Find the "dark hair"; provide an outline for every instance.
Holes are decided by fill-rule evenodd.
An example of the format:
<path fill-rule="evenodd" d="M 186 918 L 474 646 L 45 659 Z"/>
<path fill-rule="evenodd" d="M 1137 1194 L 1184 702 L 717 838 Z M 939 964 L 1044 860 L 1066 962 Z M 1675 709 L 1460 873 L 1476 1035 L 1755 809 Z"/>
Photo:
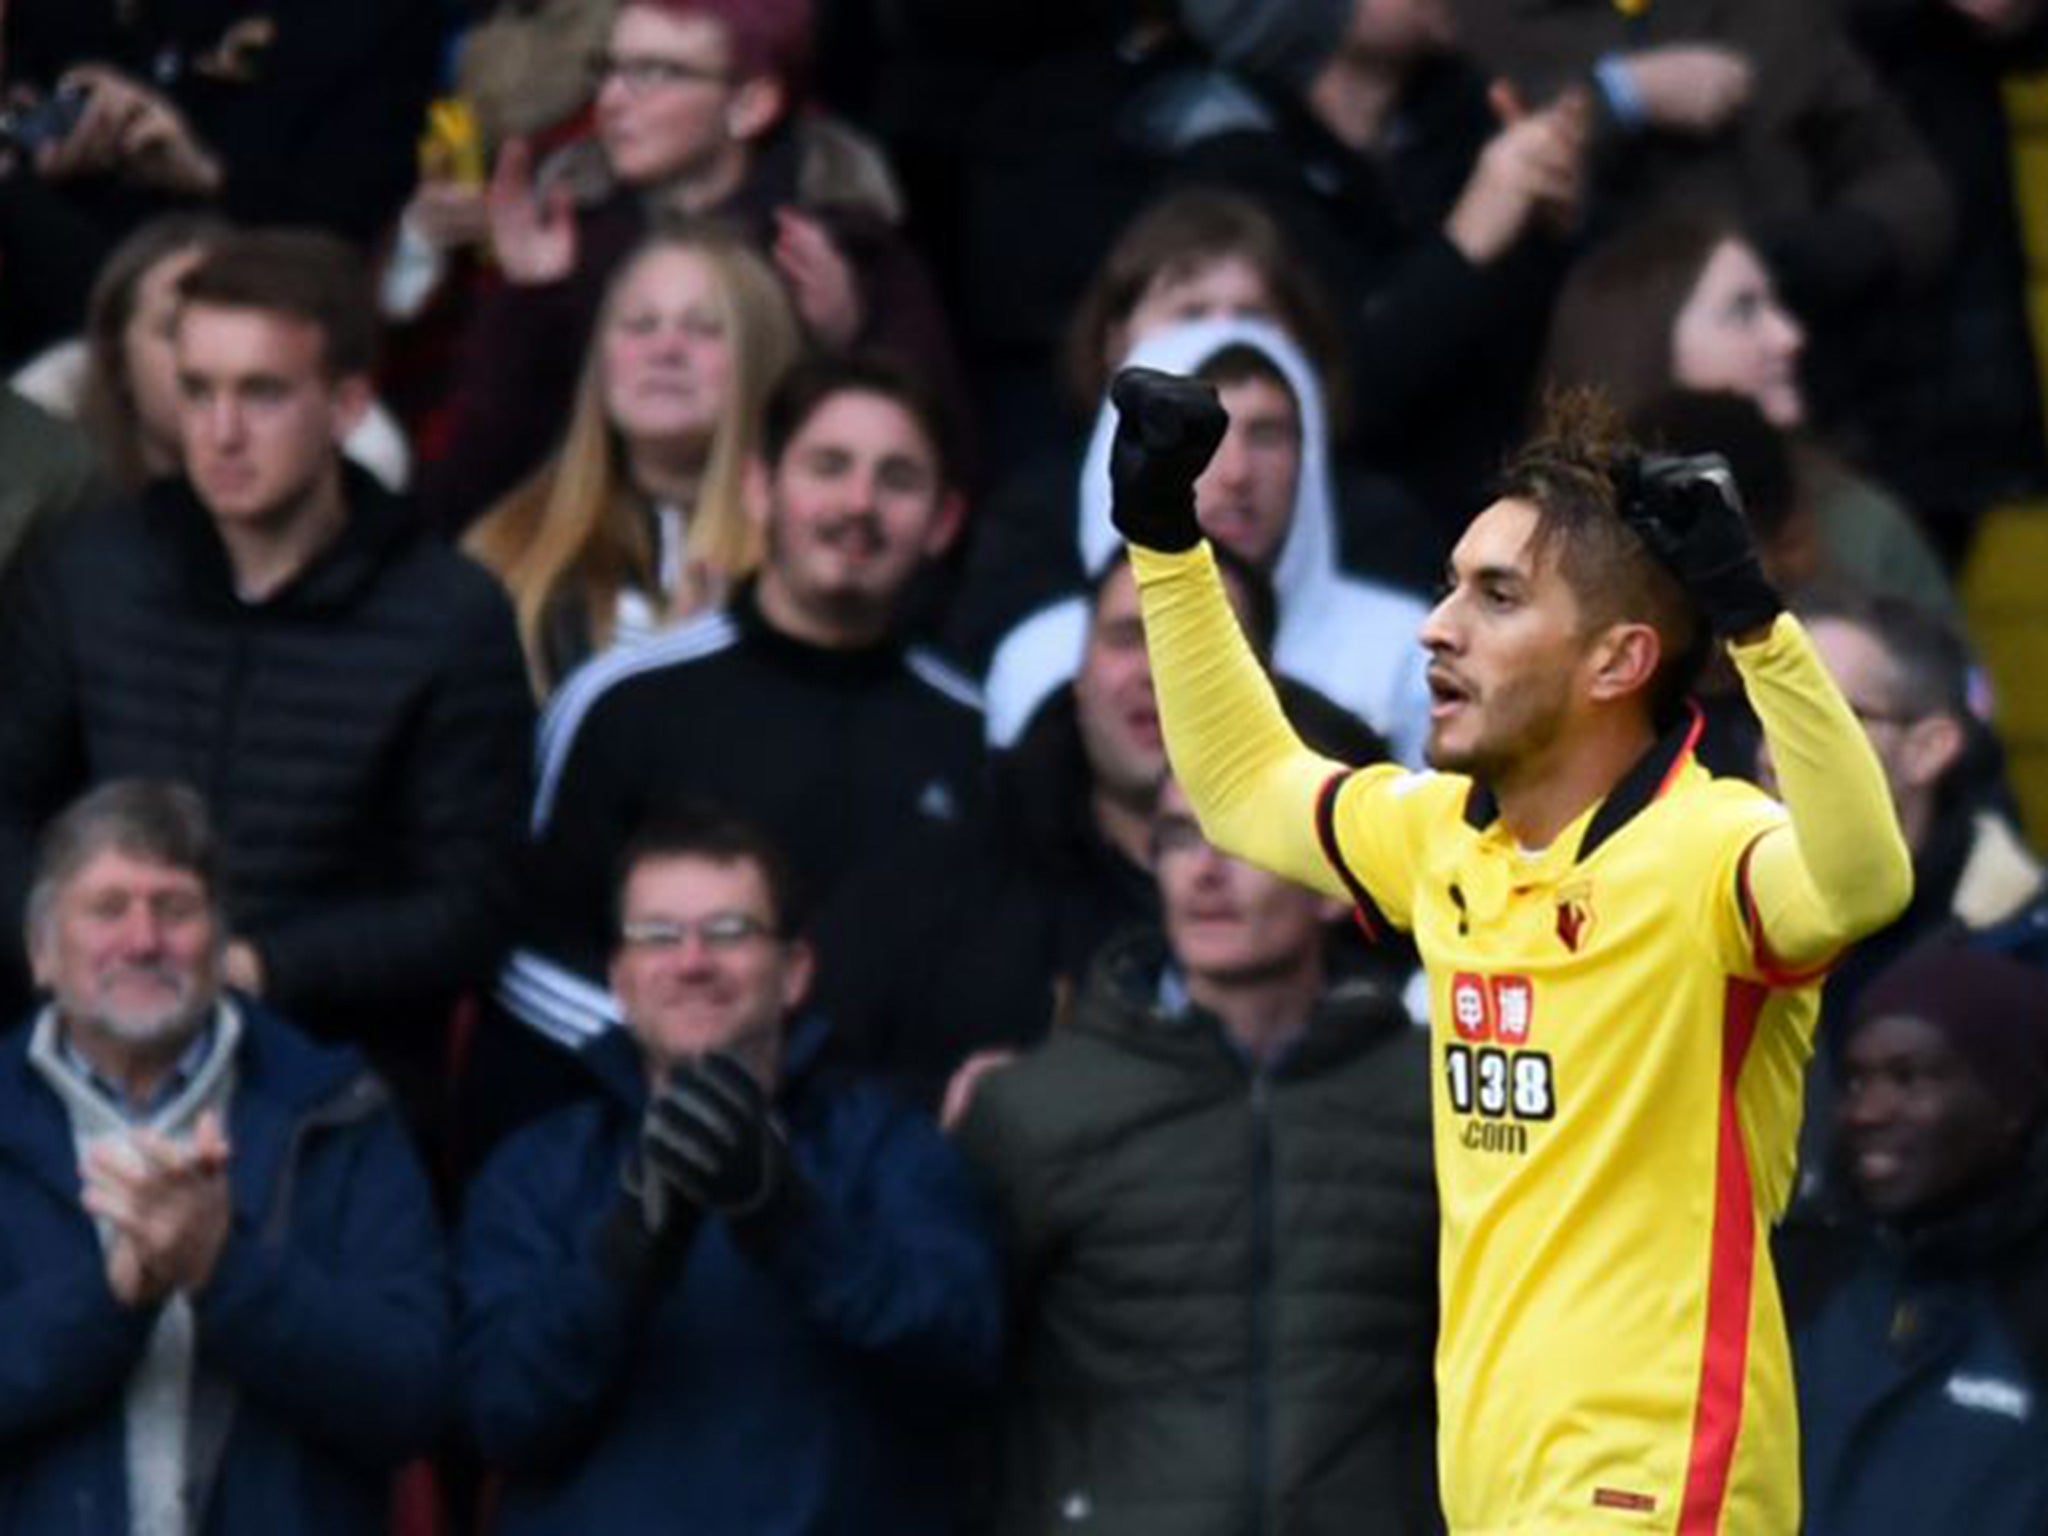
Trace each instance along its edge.
<path fill-rule="evenodd" d="M 1769 542 L 1781 534 L 1797 510 L 1797 487 L 1786 435 L 1766 419 L 1754 401 L 1733 392 L 1672 389 L 1659 393 L 1630 416 L 1629 433 L 1647 449 L 1678 454 L 1718 453 L 1727 459 L 1741 493 L 1746 518 L 1760 541 Z"/>
<path fill-rule="evenodd" d="M 230 234 L 208 251 L 178 286 L 183 304 L 260 311 L 288 316 L 314 326 L 323 336 L 323 369 L 330 379 L 370 373 L 375 361 L 377 323 L 368 270 L 354 247 L 326 232 L 303 229 L 264 229 Z"/>
<path fill-rule="evenodd" d="M 1235 386 L 1250 380 L 1259 380 L 1272 384 L 1285 393 L 1294 407 L 1299 427 L 1301 403 L 1295 396 L 1293 385 L 1278 363 L 1264 351 L 1245 342 L 1234 342 L 1224 346 L 1203 360 L 1193 371 L 1193 376 L 1219 389 Z"/>
<path fill-rule="evenodd" d="M 786 937 L 802 931 L 807 915 L 798 878 L 780 845 L 763 827 L 715 803 L 687 799 L 655 813 L 629 837 L 614 863 L 613 896 L 613 931 L 616 936 L 628 884 L 640 865 L 660 860 L 694 858 L 717 864 L 749 864 L 757 868 L 767 892 L 776 933 Z"/>
<path fill-rule="evenodd" d="M 1680 584 L 1617 514 L 1615 474 L 1638 451 L 1624 434 L 1612 405 L 1598 390 L 1560 390 L 1547 393 L 1537 433 L 1510 459 L 1497 482 L 1495 496 L 1532 503 L 1537 515 L 1532 554 L 1552 557 L 1590 625 L 1628 621 L 1649 623 L 1659 635 L 1661 659 L 1646 691 L 1653 721 L 1660 729 L 1674 722 L 1707 657 L 1709 635 Z"/>
<path fill-rule="evenodd" d="M 103 455 L 119 485 L 136 489 L 146 477 L 140 446 L 141 428 L 132 379 L 128 376 L 126 333 L 134 318 L 141 285 L 150 272 L 175 254 L 209 248 L 229 236 L 232 227 L 217 216 L 201 213 L 173 213 L 142 224 L 115 247 L 101 267 L 88 302 L 85 329 L 87 366 L 77 421 Z"/>
<path fill-rule="evenodd" d="M 762 454 L 771 467 L 778 464 L 790 444 L 814 414 L 831 399 L 846 393 L 872 394 L 893 401 L 916 421 L 936 454 L 942 482 L 949 486 L 958 484 L 957 441 L 952 413 L 921 375 L 888 354 L 858 353 L 846 354 L 813 353 L 798 361 L 769 395 L 764 408 L 761 433 Z"/>
<path fill-rule="evenodd" d="M 1110 332 L 1131 314 L 1155 279 L 1181 276 L 1215 261 L 1237 256 L 1258 270 L 1271 292 L 1278 323 L 1301 347 L 1319 378 L 1332 422 L 1348 420 L 1343 344 L 1333 304 L 1313 272 L 1293 251 L 1279 225 L 1255 203 L 1239 195 L 1210 188 L 1189 188 L 1167 193 L 1144 207 L 1125 225 L 1097 267 L 1068 324 L 1062 350 L 1062 370 L 1068 390 L 1081 410 L 1094 411 L 1105 393 L 1110 371 L 1120 359 L 1108 357 Z"/>
<path fill-rule="evenodd" d="M 1944 713 L 1968 724 L 1973 718 L 1969 696 L 1973 661 L 1964 635 L 1943 614 L 1893 594 L 1875 594 L 1843 584 L 1828 584 L 1802 596 L 1795 609 L 1804 622 L 1831 620 L 1853 625 L 1873 639 L 1884 651 L 1894 679 L 1894 696 L 1881 702 L 1888 708 L 1916 718 Z"/>
<path fill-rule="evenodd" d="M 1624 414 L 1631 414 L 1674 384 L 1673 334 L 1677 318 L 1718 245 L 1741 234 L 1732 220 L 1709 213 L 1686 211 L 1656 215 L 1594 248 L 1573 267 L 1558 293 L 1541 375 L 1547 387 L 1603 389 Z"/>
<path fill-rule="evenodd" d="M 106 782 L 75 799 L 46 826 L 39 839 L 27 905 L 27 921 L 32 932 L 47 921 L 64 886 L 98 855 L 111 849 L 139 860 L 194 874 L 217 910 L 219 906 L 219 852 L 212 824 L 202 797 L 189 786 L 175 781 L 124 777 Z"/>

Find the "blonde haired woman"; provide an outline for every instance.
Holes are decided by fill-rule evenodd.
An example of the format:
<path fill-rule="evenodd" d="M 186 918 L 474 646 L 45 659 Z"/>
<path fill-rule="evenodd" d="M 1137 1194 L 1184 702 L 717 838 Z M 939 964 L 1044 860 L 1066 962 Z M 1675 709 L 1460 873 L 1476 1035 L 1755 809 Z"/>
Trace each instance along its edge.
<path fill-rule="evenodd" d="M 720 229 L 696 228 L 659 233 L 643 243 L 617 272 L 607 291 L 585 358 L 566 436 L 557 454 L 471 528 L 463 547 L 500 578 L 512 596 L 534 689 L 544 699 L 577 663 L 611 646 L 636 642 L 668 623 L 720 601 L 732 581 L 750 572 L 759 559 L 756 534 L 744 506 L 743 481 L 765 398 L 797 354 L 800 332 L 784 290 L 764 259 Z"/>

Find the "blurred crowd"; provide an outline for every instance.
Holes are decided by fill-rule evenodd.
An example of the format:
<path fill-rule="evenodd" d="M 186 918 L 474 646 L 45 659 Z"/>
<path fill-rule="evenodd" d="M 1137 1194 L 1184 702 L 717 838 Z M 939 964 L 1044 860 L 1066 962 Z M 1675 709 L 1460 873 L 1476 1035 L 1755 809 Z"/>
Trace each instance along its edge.
<path fill-rule="evenodd" d="M 1436 1210 L 1414 954 L 1207 845 L 1167 767 L 1132 577 L 1109 515 L 1110 377 L 1134 363 L 1208 380 L 1231 418 L 1195 508 L 1298 730 L 1329 757 L 1420 764 L 1429 708 L 1419 630 L 1455 539 L 1548 394 L 1598 390 L 1646 447 L 1727 456 L 1765 559 L 1871 737 L 1916 865 L 1913 906 L 1830 975 L 1811 1072 L 1798 1197 L 1780 1238 L 1811 1532 L 2041 1531 L 2048 1505 L 2048 871 L 2023 834 L 1953 578 L 1988 510 L 2048 491 L 2048 449 L 2000 81 L 2048 59 L 2044 0 L 118 0 L 10 0 L 0 29 L 0 896 L 25 944 L 0 950 L 0 1531 L 1176 1532 L 1434 1532 Z M 1769 788 L 1771 765 L 1731 677 L 1708 675 L 1699 756 Z"/>

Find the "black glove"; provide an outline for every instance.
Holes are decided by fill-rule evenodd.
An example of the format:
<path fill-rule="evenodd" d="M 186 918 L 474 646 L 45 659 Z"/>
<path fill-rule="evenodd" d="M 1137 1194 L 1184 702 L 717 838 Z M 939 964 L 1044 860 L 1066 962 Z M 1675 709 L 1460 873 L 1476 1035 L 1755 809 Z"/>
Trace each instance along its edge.
<path fill-rule="evenodd" d="M 598 1227 L 596 1253 L 605 1272 L 636 1299 L 647 1303 L 663 1291 L 677 1273 L 701 1220 L 702 1211 L 651 1171 L 645 1150 L 651 1115 L 643 1120 L 640 1138 L 628 1154 L 621 1176 L 621 1192 Z"/>
<path fill-rule="evenodd" d="M 1110 454 L 1113 523 L 1129 542 L 1151 549 L 1172 552 L 1191 549 L 1202 537 L 1195 513 L 1194 486 L 1223 436 L 1229 421 L 1213 387 L 1202 381 L 1135 366 L 1121 370 L 1112 381 L 1111 398 L 1120 416 Z"/>
<path fill-rule="evenodd" d="M 1648 454 L 1626 457 L 1616 468 L 1615 481 L 1619 514 L 1682 585 L 1715 635 L 1725 638 L 1767 626 L 1783 608 L 1782 600 L 1764 576 L 1728 462 L 1717 453 L 1685 456 Z"/>
<path fill-rule="evenodd" d="M 756 1078 L 731 1057 L 714 1053 L 697 1060 L 680 1062 L 672 1070 L 668 1085 L 651 1103 L 642 1147 L 649 1171 L 668 1189 L 696 1208 L 720 1212 L 737 1223 L 772 1227 L 786 1211 L 794 1180 L 785 1131 Z"/>

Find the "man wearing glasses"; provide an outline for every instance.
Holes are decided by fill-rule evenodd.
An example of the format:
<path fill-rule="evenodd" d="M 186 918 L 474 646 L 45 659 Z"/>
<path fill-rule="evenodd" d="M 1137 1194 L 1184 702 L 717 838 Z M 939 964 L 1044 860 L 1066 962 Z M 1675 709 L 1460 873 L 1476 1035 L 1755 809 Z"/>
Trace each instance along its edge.
<path fill-rule="evenodd" d="M 508 1473 L 500 1529 L 507 1534 L 655 1528 L 684 1518 L 693 1532 L 759 1536 L 824 1529 L 947 1531 L 954 1516 L 943 1436 L 969 1395 L 993 1381 L 1000 1351 L 999 1263 L 959 1163 L 935 1129 L 879 1092 L 818 1071 L 823 1021 L 799 1012 L 813 971 L 779 852 L 749 826 L 696 810 L 642 831 L 624 854 L 610 980 L 627 1023 L 581 1053 L 604 1092 L 526 1129 L 501 1149 L 473 1189 L 461 1238 L 463 1402 L 468 1425 L 484 1456 Z"/>
<path fill-rule="evenodd" d="M 2048 966 L 2048 875 L 2005 809 L 1998 757 L 1990 734 L 1970 707 L 1973 664 L 1962 636 L 1938 614 L 1900 598 L 1830 594 L 1800 607 L 1817 653 L 1859 720 L 1881 767 L 1914 867 L 1914 898 L 1897 920 L 1853 946 L 1827 983 L 1816 1047 L 1820 1060 L 1807 1075 L 1807 1104 L 1802 1127 L 1798 1209 L 1833 1201 L 1827 1154 L 1835 1124 L 1834 1094 L 1843 1026 L 1869 981 L 1944 924 L 1968 930 L 1982 944 Z M 1762 755 L 1759 778 L 1768 787 L 1775 782 L 1768 754 Z"/>
<path fill-rule="evenodd" d="M 524 140 L 509 141 L 494 166 L 487 199 L 491 252 L 504 282 L 482 307 L 467 345 L 454 455 L 435 494 L 461 515 L 494 499 L 557 438 L 567 414 L 578 365 L 608 279 L 653 224 L 662 220 L 710 218 L 742 232 L 775 266 L 809 338 L 823 350 L 878 349 L 906 359 L 950 396 L 958 392 L 959 373 L 934 282 L 898 229 L 904 212 L 893 172 L 874 145 L 805 102 L 815 32 L 810 0 L 625 0 L 593 65 L 595 130 L 603 164 L 592 178 L 540 169 Z M 506 453 L 506 443 L 531 444 L 524 463 Z"/>

